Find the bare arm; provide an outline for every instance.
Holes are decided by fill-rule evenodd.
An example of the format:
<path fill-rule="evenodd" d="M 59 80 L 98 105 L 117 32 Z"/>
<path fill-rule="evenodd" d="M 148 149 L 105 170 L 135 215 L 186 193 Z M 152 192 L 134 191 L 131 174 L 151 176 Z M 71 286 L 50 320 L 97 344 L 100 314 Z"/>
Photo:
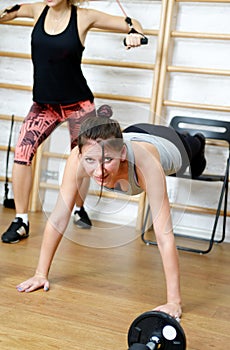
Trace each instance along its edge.
<path fill-rule="evenodd" d="M 77 177 L 78 163 L 77 151 L 74 149 L 67 161 L 62 183 L 55 208 L 47 222 L 44 232 L 40 253 L 39 261 L 37 267 L 35 275 L 31 278 L 23 282 L 17 286 L 18 291 L 23 292 L 30 292 L 42 287 L 47 291 L 49 288 L 48 274 L 54 256 L 58 246 L 62 238 L 69 221 L 70 217 L 75 201 L 77 191 L 81 184 L 83 178 Z"/>
<path fill-rule="evenodd" d="M 36 20 L 39 16 L 41 12 L 45 5 L 44 3 L 40 2 L 36 3 L 21 4 L 19 8 L 15 11 L 8 13 L 7 13 L 6 9 L 0 11 L 0 22 L 3 22 L 12 20 L 16 18 L 29 18 L 34 19 Z M 11 9 L 13 6 L 12 7 L 8 7 L 7 9 Z"/>
<path fill-rule="evenodd" d="M 181 307 L 180 282 L 179 264 L 177 251 L 173 231 L 171 219 L 170 207 L 167 192 L 165 175 L 161 166 L 158 153 L 154 149 L 153 145 L 147 145 L 146 148 L 137 151 L 136 159 L 140 159 L 137 165 L 138 173 L 138 179 L 141 186 L 146 191 L 151 208 L 154 230 L 162 260 L 165 275 L 167 291 L 167 303 L 156 308 L 158 310 L 164 311 L 175 317 L 180 317 L 182 312 Z"/>
<path fill-rule="evenodd" d="M 107 30 L 112 30 L 120 32 L 127 33 L 129 32 L 129 27 L 125 20 L 125 18 L 121 16 L 116 16 L 104 13 L 99 11 L 93 10 L 89 10 L 89 15 L 91 19 L 91 23 L 90 28 L 95 28 Z M 143 33 L 143 30 L 141 25 L 136 19 L 132 19 L 133 25 L 137 31 Z"/>
<path fill-rule="evenodd" d="M 104 30 L 109 30 L 128 34 L 130 30 L 129 26 L 126 22 L 124 17 L 111 15 L 106 13 L 95 10 L 89 9 L 78 9 L 80 15 L 78 20 L 79 26 L 79 32 L 83 43 L 88 30 L 94 28 Z M 127 35 L 126 39 L 128 47 L 140 46 L 140 42 L 143 35 L 143 29 L 140 23 L 136 19 L 132 19 L 133 26 L 138 32 L 142 34 L 135 34 Z"/>

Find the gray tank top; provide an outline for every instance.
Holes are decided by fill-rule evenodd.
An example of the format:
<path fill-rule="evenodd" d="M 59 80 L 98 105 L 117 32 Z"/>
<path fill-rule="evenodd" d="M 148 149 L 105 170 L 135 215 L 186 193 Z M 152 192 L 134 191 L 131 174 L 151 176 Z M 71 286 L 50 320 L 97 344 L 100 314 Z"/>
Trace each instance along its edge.
<path fill-rule="evenodd" d="M 128 132 L 130 133 L 123 133 L 124 143 L 127 149 L 128 169 L 129 186 L 129 190 L 125 192 L 118 187 L 116 187 L 112 190 L 115 191 L 125 193 L 128 195 L 135 195 L 140 194 L 144 190 L 138 185 L 136 172 L 135 167 L 135 162 L 133 150 L 132 146 L 131 141 L 140 142 L 147 142 L 155 146 L 159 152 L 161 165 L 164 171 L 165 175 L 175 174 L 181 167 L 182 163 L 182 159 L 181 154 L 178 148 L 170 141 L 161 137 L 145 134 Z"/>

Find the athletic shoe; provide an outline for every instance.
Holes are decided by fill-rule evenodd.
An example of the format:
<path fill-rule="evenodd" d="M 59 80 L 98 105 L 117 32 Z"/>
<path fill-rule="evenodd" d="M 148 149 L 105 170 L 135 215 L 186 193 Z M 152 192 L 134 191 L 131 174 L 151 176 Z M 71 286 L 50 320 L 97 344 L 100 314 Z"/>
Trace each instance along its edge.
<path fill-rule="evenodd" d="M 5 233 L 3 233 L 1 238 L 3 243 L 17 243 L 21 240 L 27 238 L 29 235 L 29 222 L 28 225 L 23 222 L 22 218 L 18 217 L 16 217 L 9 227 Z"/>
<path fill-rule="evenodd" d="M 90 229 L 92 227 L 92 223 L 88 216 L 88 215 L 85 210 L 83 206 L 82 206 L 80 210 L 76 210 L 74 213 L 74 225 L 75 223 L 77 227 L 84 229 Z"/>
<path fill-rule="evenodd" d="M 201 144 L 199 153 L 195 156 L 191 163 L 191 168 L 192 178 L 196 178 L 200 176 L 203 172 L 206 166 L 205 151 L 205 138 L 203 134 L 202 133 L 198 133 L 194 135 L 200 142 L 200 144 Z"/>

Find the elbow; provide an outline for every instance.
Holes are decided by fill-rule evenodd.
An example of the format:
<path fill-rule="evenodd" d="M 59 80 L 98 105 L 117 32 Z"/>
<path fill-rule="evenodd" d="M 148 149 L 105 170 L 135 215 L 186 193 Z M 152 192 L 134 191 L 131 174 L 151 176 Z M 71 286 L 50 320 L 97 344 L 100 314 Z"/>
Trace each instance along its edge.
<path fill-rule="evenodd" d="M 156 239 L 158 246 L 163 248 L 164 247 L 170 245 L 175 245 L 175 240 L 174 235 L 171 229 L 169 230 L 158 230 L 157 227 L 154 226 L 154 231 Z"/>

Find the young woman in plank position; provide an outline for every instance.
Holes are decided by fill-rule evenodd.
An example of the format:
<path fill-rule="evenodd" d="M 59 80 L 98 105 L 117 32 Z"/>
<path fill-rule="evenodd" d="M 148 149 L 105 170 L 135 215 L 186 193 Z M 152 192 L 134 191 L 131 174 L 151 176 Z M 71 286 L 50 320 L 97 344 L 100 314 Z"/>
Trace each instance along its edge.
<path fill-rule="evenodd" d="M 39 288 L 49 289 L 48 273 L 56 250 L 62 238 L 67 226 L 74 206 L 76 194 L 81 187 L 82 182 L 91 177 L 99 185 L 111 190 L 120 191 L 129 195 L 134 195 L 146 191 L 151 208 L 154 229 L 163 264 L 167 289 L 167 299 L 165 304 L 157 307 L 156 310 L 164 311 L 175 317 L 180 317 L 182 313 L 181 302 L 179 268 L 177 250 L 175 244 L 171 219 L 169 203 L 166 186 L 166 175 L 177 173 L 183 165 L 183 159 L 180 145 L 184 144 L 187 150 L 187 154 L 191 164 L 191 170 L 194 177 L 202 173 L 205 167 L 204 149 L 205 145 L 205 140 L 201 133 L 194 136 L 178 134 L 171 128 L 149 124 L 142 130 L 132 126 L 122 133 L 119 123 L 115 120 L 108 118 L 107 114 L 112 115 L 105 107 L 101 107 L 98 112 L 105 115 L 89 118 L 81 124 L 78 140 L 78 146 L 73 149 L 67 161 L 61 186 L 56 205 L 46 225 L 38 265 L 34 276 L 18 285 L 17 289 L 21 292 L 31 292 Z"/>

